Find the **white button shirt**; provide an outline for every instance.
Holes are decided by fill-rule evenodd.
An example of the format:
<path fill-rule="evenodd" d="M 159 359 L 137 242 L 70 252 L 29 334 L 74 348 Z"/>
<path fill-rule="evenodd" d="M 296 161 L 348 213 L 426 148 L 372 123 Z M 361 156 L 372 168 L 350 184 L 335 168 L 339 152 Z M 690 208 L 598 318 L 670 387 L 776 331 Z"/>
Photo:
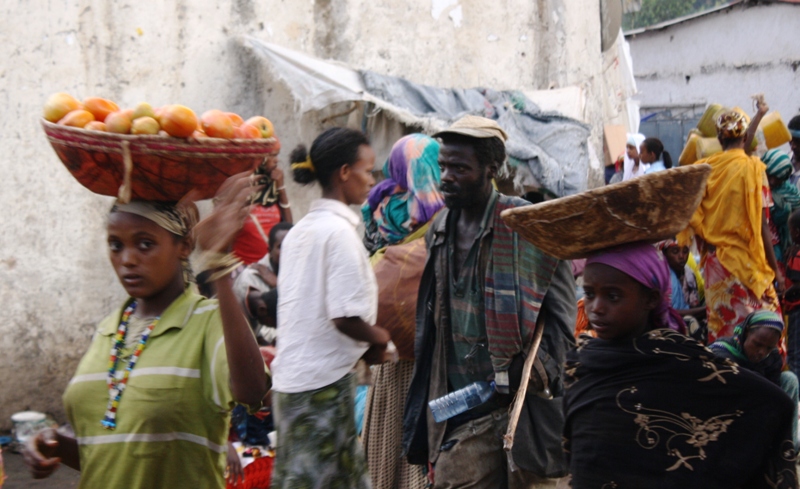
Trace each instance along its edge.
<path fill-rule="evenodd" d="M 336 329 L 333 318 L 359 317 L 372 326 L 376 321 L 378 297 L 377 282 L 365 249 L 356 230 L 361 218 L 342 202 L 329 199 L 318 199 L 313 202 L 309 211 L 288 233 L 282 244 L 278 279 L 277 352 L 272 368 L 274 390 L 283 393 L 295 393 L 318 389 L 339 380 L 349 372 L 369 347 L 368 343 L 355 341 Z"/>

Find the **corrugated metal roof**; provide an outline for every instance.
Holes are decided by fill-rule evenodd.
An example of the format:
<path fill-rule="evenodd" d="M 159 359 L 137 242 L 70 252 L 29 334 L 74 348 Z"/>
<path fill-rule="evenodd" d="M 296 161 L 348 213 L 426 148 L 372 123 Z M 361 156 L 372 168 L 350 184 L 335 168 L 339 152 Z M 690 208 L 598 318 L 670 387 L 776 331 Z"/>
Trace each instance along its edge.
<path fill-rule="evenodd" d="M 753 0 L 732 0 L 730 2 L 714 8 L 674 19 L 642 28 L 634 29 L 624 33 L 625 37 L 633 36 L 649 32 L 657 31 L 679 24 L 699 18 L 731 9 L 741 4 L 744 7 L 760 4 L 783 3 L 788 3 L 800 5 L 800 0 L 769 0 L 765 1 Z"/>

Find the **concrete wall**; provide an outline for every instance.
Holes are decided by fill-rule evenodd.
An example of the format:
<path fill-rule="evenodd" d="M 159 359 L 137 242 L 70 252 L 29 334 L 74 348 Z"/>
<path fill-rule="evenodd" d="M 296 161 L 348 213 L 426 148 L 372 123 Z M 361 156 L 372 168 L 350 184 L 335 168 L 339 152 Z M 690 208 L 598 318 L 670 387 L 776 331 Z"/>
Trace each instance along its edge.
<path fill-rule="evenodd" d="M 288 149 L 301 141 L 309 143 L 322 126 L 321 115 L 297 115 L 286 88 L 270 79 L 267 71 L 234 40 L 243 33 L 324 58 L 335 58 L 358 67 L 406 77 L 416 82 L 448 86 L 536 89 L 581 84 L 587 94 L 587 119 L 597 128 L 593 137 L 598 142 L 602 132 L 601 75 L 599 8 L 597 0 L 538 0 L 530 2 L 475 0 L 380 0 L 250 1 L 168 0 L 143 4 L 118 0 L 50 0 L 45 2 L 7 1 L 0 8 L 0 145 L 0 206 L 3 210 L 3 229 L 0 239 L 0 428 L 6 427 L 11 413 L 29 408 L 53 413 L 62 421 L 61 395 L 99 320 L 119 304 L 125 295 L 106 259 L 104 217 L 113 199 L 93 195 L 71 178 L 49 146 L 38 123 L 44 99 L 53 92 L 66 91 L 79 97 L 104 96 L 130 107 L 143 100 L 155 105 L 182 103 L 199 112 L 214 108 L 236 111 L 246 117 L 262 113 L 273 120 L 286 150 L 280 164 L 285 166 Z M 288 186 L 296 218 L 301 216 L 317 191 Z"/>
<path fill-rule="evenodd" d="M 773 3 L 757 5 L 747 8 L 741 6 L 704 16 L 659 30 L 628 36 L 634 65 L 634 71 L 642 107 L 663 107 L 713 103 L 741 107 L 753 112 L 751 94 L 764 92 L 771 109 L 780 111 L 786 122 L 800 110 L 800 93 L 796 88 L 800 79 L 800 54 L 796 47 L 797 34 L 800 30 L 800 4 Z"/>

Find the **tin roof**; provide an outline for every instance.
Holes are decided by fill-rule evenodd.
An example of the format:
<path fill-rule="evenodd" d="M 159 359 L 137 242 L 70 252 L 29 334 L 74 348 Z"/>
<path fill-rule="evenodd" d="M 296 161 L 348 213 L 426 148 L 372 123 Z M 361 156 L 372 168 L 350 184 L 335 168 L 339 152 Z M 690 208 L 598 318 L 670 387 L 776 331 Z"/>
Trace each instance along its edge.
<path fill-rule="evenodd" d="M 625 37 L 633 36 L 644 33 L 662 30 L 669 27 L 696 19 L 732 9 L 740 4 L 744 8 L 758 4 L 783 3 L 787 3 L 800 5 L 800 0 L 732 0 L 727 3 L 710 9 L 670 20 L 642 28 L 633 29 L 624 33 Z"/>

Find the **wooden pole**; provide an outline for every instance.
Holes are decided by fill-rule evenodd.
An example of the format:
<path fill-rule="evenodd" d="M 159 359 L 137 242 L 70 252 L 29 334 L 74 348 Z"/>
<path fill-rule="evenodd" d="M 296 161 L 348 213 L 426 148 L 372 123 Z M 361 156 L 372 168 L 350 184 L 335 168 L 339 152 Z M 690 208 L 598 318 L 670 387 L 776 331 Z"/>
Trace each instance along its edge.
<path fill-rule="evenodd" d="M 508 429 L 504 437 L 504 450 L 510 453 L 513 447 L 514 438 L 520 415 L 525 399 L 533 365 L 541 343 L 544 327 L 544 322 L 541 309 L 540 311 L 531 347 L 523 367 L 522 377 L 520 385 L 515 398 L 514 403 L 509 419 Z"/>

